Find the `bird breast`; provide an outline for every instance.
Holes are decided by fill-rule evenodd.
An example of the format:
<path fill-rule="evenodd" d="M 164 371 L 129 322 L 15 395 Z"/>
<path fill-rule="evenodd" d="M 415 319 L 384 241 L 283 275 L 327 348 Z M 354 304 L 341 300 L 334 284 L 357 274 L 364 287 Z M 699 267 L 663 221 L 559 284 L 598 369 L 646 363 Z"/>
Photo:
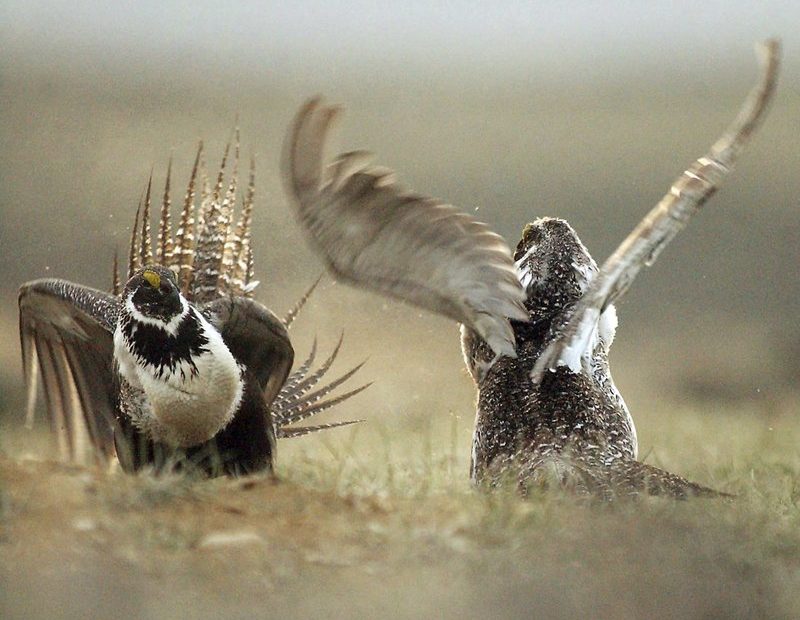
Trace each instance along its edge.
<path fill-rule="evenodd" d="M 206 341 L 202 348 L 185 359 L 175 359 L 168 365 L 153 363 L 142 358 L 137 349 L 135 328 L 130 339 L 119 326 L 115 333 L 115 352 L 121 376 L 134 387 L 142 390 L 149 405 L 137 422 L 154 440 L 178 447 L 189 447 L 206 441 L 214 436 L 231 421 L 239 407 L 243 391 L 242 370 L 223 340 L 221 334 L 198 313 L 194 313 Z M 164 347 L 168 348 L 171 343 L 165 332 Z"/>

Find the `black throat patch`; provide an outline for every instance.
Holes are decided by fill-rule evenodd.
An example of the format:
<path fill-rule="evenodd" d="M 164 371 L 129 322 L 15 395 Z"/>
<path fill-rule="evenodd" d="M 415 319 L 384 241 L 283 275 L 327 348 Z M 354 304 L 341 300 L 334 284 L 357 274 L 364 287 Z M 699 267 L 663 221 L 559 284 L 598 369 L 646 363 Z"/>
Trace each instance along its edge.
<path fill-rule="evenodd" d="M 147 365 L 154 369 L 157 377 L 161 378 L 166 371 L 172 373 L 179 369 L 182 379 L 185 380 L 187 367 L 191 376 L 196 376 L 198 371 L 194 359 L 195 357 L 210 350 L 206 347 L 208 339 L 203 330 L 201 322 L 194 309 L 190 307 L 186 315 L 180 323 L 175 335 L 170 334 L 161 327 L 138 321 L 128 313 L 122 314 L 120 327 L 132 354 L 140 364 Z"/>

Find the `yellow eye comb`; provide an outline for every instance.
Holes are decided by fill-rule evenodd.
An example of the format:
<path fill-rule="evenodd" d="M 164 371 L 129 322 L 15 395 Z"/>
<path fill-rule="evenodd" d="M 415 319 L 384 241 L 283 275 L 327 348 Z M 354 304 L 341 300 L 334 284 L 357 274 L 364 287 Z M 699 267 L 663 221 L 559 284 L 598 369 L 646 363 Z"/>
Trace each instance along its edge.
<path fill-rule="evenodd" d="M 161 276 L 157 272 L 150 270 L 145 270 L 142 275 L 144 279 L 148 282 L 148 284 L 154 288 L 159 288 L 161 281 Z"/>

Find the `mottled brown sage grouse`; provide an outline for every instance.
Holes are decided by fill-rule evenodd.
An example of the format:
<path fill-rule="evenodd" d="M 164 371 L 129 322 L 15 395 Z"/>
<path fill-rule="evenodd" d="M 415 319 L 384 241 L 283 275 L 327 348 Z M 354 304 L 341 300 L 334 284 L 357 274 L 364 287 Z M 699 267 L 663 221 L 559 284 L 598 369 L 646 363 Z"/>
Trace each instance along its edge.
<path fill-rule="evenodd" d="M 230 176 L 226 183 L 227 147 L 215 183 L 208 182 L 200 144 L 175 232 L 171 223 L 170 166 L 167 175 L 155 245 L 151 233 L 151 183 L 137 212 L 131 239 L 126 284 L 121 284 L 115 258 L 113 290 L 111 294 L 59 279 L 36 280 L 22 285 L 19 296 L 21 350 L 29 393 L 27 421 L 32 423 L 37 391 L 37 378 L 41 376 L 50 424 L 63 460 L 85 460 L 88 452 L 102 464 L 116 456 L 124 471 L 189 469 L 209 475 L 236 475 L 272 469 L 277 438 L 296 436 L 352 422 L 299 427 L 292 425 L 338 404 L 366 387 L 323 400 L 357 371 L 358 366 L 322 388 L 314 389 L 333 364 L 340 346 L 315 370 L 316 342 L 308 358 L 292 373 L 294 351 L 287 330 L 314 287 L 303 297 L 283 321 L 251 297 L 258 283 L 254 278 L 251 230 L 254 200 L 254 165 L 251 159 L 248 187 L 241 197 L 238 178 L 239 150 L 237 131 Z"/>
<path fill-rule="evenodd" d="M 675 497 L 719 495 L 715 491 L 636 460 L 638 443 L 632 418 L 610 375 L 608 354 L 617 325 L 614 305 L 643 266 L 650 265 L 661 250 L 715 191 L 764 115 L 775 86 L 780 46 L 771 40 L 762 47 L 764 63 L 762 78 L 745 103 L 737 119 L 707 155 L 693 164 L 600 269 L 568 223 L 558 218 L 541 218 L 526 226 L 513 258 L 502 238 L 448 204 L 403 191 L 396 183 L 392 171 L 368 165 L 368 155 L 362 152 L 344 153 L 323 171 L 323 146 L 337 110 L 314 98 L 300 109 L 285 141 L 283 167 L 285 185 L 311 242 L 337 279 L 403 299 L 462 322 L 462 343 L 466 365 L 479 390 L 471 470 L 473 481 L 490 486 L 510 477 L 525 492 L 532 484 L 557 482 L 580 493 L 609 498 L 644 492 Z"/>

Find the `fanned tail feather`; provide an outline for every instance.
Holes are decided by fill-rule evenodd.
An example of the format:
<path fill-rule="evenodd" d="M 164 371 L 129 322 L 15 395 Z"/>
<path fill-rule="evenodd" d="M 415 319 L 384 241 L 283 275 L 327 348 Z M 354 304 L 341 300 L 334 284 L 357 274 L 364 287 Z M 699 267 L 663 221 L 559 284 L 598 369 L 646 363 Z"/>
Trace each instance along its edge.
<path fill-rule="evenodd" d="M 176 234 L 177 249 L 174 257 L 177 263 L 179 275 L 179 283 L 182 293 L 188 296 L 191 288 L 192 280 L 192 270 L 195 248 L 195 222 L 196 216 L 195 197 L 197 174 L 203 150 L 203 142 L 200 141 L 186 192 L 178 230 Z"/>
<path fill-rule="evenodd" d="M 159 263 L 163 265 L 172 265 L 173 261 L 173 246 L 171 216 L 171 200 L 170 193 L 172 161 L 172 157 L 170 157 L 168 164 L 161 210 L 157 244 L 157 258 Z"/>
<path fill-rule="evenodd" d="M 308 426 L 285 428 L 279 428 L 276 432 L 278 438 L 294 438 L 317 432 L 328 430 L 360 423 L 366 421 L 361 419 L 359 420 L 354 420 L 339 422 Z"/>
<path fill-rule="evenodd" d="M 289 425 L 309 418 L 349 399 L 369 387 L 370 383 L 361 386 L 344 394 L 326 400 L 322 400 L 351 378 L 364 365 L 361 363 L 338 378 L 316 391 L 311 391 L 329 370 L 337 356 L 342 342 L 341 337 L 333 352 L 317 371 L 310 372 L 316 355 L 316 339 L 310 354 L 300 367 L 292 373 L 271 406 L 271 412 L 279 437 L 292 437 L 346 425 L 353 422 L 344 422 L 304 427 L 300 429 L 283 428 Z"/>
<path fill-rule="evenodd" d="M 241 214 L 233 233 L 230 246 L 226 246 L 226 253 L 223 257 L 223 263 L 231 263 L 230 289 L 232 294 L 236 294 L 251 297 L 255 287 L 248 287 L 248 280 L 249 254 L 251 242 L 251 231 L 252 213 L 255 191 L 255 158 L 251 155 L 248 187 L 243 203 Z"/>
<path fill-rule="evenodd" d="M 140 265 L 145 266 L 153 263 L 152 243 L 151 234 L 151 217 L 150 210 L 151 204 L 152 170 L 151 172 L 147 187 L 143 213 L 142 214 L 142 226 L 139 252 L 140 256 Z"/>
<path fill-rule="evenodd" d="M 316 357 L 317 345 L 317 339 L 315 338 L 309 355 L 305 361 L 288 377 L 277 399 L 285 398 L 287 395 L 295 393 L 299 385 L 303 380 L 307 374 Z"/>
<path fill-rule="evenodd" d="M 118 252 L 115 250 L 113 258 L 112 275 L 112 294 L 118 296 L 121 292 L 121 284 L 119 270 L 119 261 Z"/>
<path fill-rule="evenodd" d="M 252 291 L 260 282 L 254 279 L 254 257 L 253 253 L 252 246 L 247 247 L 247 266 L 246 289 L 248 291 Z"/>
<path fill-rule="evenodd" d="M 319 275 L 319 276 L 288 313 L 283 320 L 284 325 L 288 330 L 320 282 L 324 275 L 324 273 Z"/>
<path fill-rule="evenodd" d="M 241 242 L 241 238 L 238 233 L 238 226 L 234 227 L 234 212 L 236 200 L 236 191 L 238 184 L 238 169 L 240 153 L 239 133 L 238 126 L 236 132 L 234 162 L 230 182 L 222 204 L 219 233 L 222 238 L 222 253 L 220 259 L 218 282 L 217 289 L 224 294 L 238 294 L 237 288 L 234 284 L 235 268 L 238 251 Z"/>
<path fill-rule="evenodd" d="M 313 398 L 311 397 L 299 403 L 292 409 L 281 413 L 285 425 L 297 423 L 333 407 L 356 395 L 371 386 L 372 382 L 368 383 L 337 397 L 321 402 L 316 402 L 328 394 L 343 381 L 350 378 L 357 368 L 336 381 L 336 385 L 331 384 L 314 393 Z"/>
<path fill-rule="evenodd" d="M 203 218 L 202 226 L 198 231 L 197 247 L 194 262 L 195 283 L 193 289 L 195 303 L 203 303 L 217 298 L 219 294 L 219 279 L 224 247 L 228 234 L 230 219 L 230 201 L 231 191 L 235 192 L 236 186 L 235 170 L 237 165 L 234 163 L 234 174 L 223 198 L 222 192 L 225 172 L 231 144 L 227 143 L 215 185 L 207 200 L 203 202 L 201 210 Z"/>
<path fill-rule="evenodd" d="M 131 236 L 128 270 L 128 279 L 140 268 L 156 260 L 161 265 L 176 271 L 181 292 L 191 301 L 200 304 L 228 295 L 251 297 L 257 283 L 253 276 L 253 259 L 251 241 L 252 215 L 255 191 L 255 159 L 251 158 L 249 180 L 239 217 L 235 217 L 238 187 L 238 171 L 240 152 L 238 127 L 235 132 L 230 179 L 224 183 L 232 144 L 226 146 L 214 185 L 210 185 L 205 167 L 203 141 L 199 142 L 176 231 L 173 230 L 171 211 L 172 157 L 168 164 L 154 251 L 152 236 L 151 200 L 153 179 L 151 174 L 144 196 L 138 207 Z"/>
<path fill-rule="evenodd" d="M 305 394 L 314 387 L 329 370 L 337 356 L 343 341 L 343 334 L 341 334 L 338 342 L 332 353 L 323 363 L 319 369 L 312 373 L 304 376 L 293 390 L 283 390 L 279 393 L 274 402 L 273 408 L 285 410 L 291 408 Z"/>
<path fill-rule="evenodd" d="M 138 233 L 139 221 L 142 205 L 141 197 L 135 214 L 134 222 L 131 233 L 131 237 L 129 247 L 129 255 L 127 279 L 131 278 L 136 271 L 140 268 L 140 259 L 136 244 Z"/>

